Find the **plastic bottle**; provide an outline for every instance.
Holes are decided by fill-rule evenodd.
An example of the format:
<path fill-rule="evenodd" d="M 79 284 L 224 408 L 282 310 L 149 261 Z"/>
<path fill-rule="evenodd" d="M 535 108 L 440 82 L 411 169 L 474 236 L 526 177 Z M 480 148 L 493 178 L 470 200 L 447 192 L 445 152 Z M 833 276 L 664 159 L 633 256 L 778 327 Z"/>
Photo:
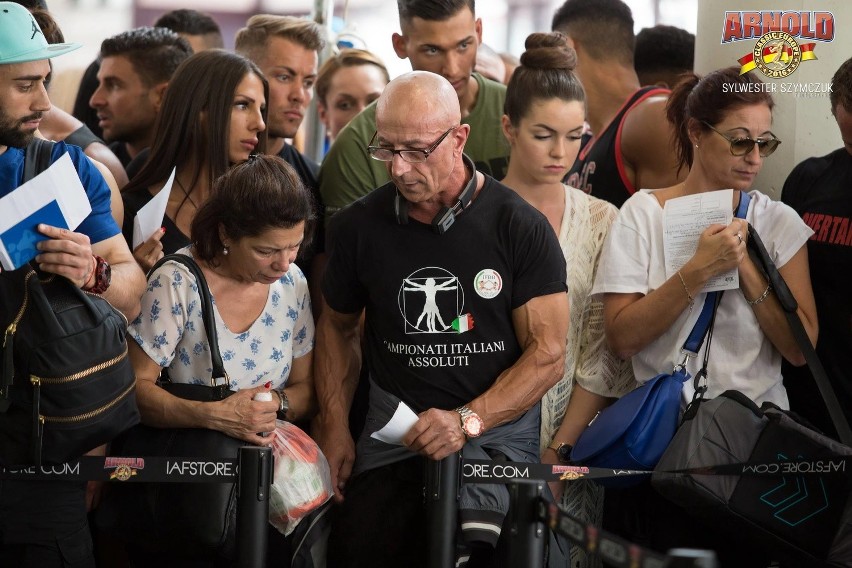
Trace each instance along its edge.
<path fill-rule="evenodd" d="M 268 390 L 257 392 L 253 397 L 253 401 L 271 402 L 273 399 L 271 391 L 269 390 L 271 387 L 272 381 L 265 383 L 264 387 Z M 264 437 L 268 436 L 269 432 L 261 432 L 260 435 Z"/>

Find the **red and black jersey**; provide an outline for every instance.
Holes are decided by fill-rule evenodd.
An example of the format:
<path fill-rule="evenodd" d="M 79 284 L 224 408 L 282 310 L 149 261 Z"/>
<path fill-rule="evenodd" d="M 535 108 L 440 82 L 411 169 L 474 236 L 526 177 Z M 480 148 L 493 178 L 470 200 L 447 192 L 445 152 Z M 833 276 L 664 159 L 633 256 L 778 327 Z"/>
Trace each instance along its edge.
<path fill-rule="evenodd" d="M 814 232 L 808 243 L 808 256 L 811 280 L 818 315 L 819 333 L 817 352 L 845 412 L 848 420 L 852 420 L 852 295 L 849 291 L 849 284 L 852 279 L 852 155 L 842 148 L 824 156 L 807 159 L 794 168 L 784 183 L 781 200 L 795 209 Z M 792 409 L 802 414 L 819 428 L 829 433 L 833 432 L 833 426 L 807 367 L 797 368 L 785 363 L 783 374 Z"/>
<path fill-rule="evenodd" d="M 591 137 L 588 141 L 584 140 L 584 144 L 575 162 L 567 175 L 566 183 L 596 197 L 610 202 L 619 208 L 636 190 L 626 173 L 623 157 L 620 150 L 623 125 L 627 114 L 636 106 L 649 97 L 670 94 L 668 89 L 653 86 L 640 88 L 628 99 L 602 132 Z"/>

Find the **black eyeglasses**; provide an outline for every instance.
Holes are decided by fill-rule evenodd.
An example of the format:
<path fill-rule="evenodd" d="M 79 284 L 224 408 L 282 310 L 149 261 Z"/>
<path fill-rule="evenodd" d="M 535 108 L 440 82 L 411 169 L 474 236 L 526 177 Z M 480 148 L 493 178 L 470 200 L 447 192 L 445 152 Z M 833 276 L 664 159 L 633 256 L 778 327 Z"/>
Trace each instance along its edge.
<path fill-rule="evenodd" d="M 372 158 L 379 161 L 388 162 L 393 160 L 394 155 L 398 154 L 405 161 L 411 163 L 420 163 L 425 162 L 428 158 L 450 133 L 459 126 L 453 126 L 444 133 L 430 146 L 424 150 L 398 150 L 372 145 L 376 138 L 377 132 L 373 135 L 367 148 L 368 152 Z"/>
<path fill-rule="evenodd" d="M 770 133 L 771 138 L 761 138 L 753 139 L 749 137 L 745 137 L 735 138 L 722 133 L 707 122 L 702 123 L 724 138 L 729 142 L 731 154 L 735 156 L 743 156 L 749 154 L 757 144 L 760 157 L 769 157 L 777 148 L 781 142 L 774 134 Z"/>

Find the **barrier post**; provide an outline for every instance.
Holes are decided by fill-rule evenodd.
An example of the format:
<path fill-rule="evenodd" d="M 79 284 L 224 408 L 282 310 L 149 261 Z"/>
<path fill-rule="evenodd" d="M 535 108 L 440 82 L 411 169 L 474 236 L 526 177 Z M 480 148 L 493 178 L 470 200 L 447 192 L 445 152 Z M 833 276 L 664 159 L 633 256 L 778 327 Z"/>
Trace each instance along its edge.
<path fill-rule="evenodd" d="M 459 453 L 454 453 L 440 461 L 428 460 L 426 467 L 425 492 L 426 502 L 427 529 L 429 541 L 427 563 L 427 568 L 452 568 L 455 563 L 455 541 L 458 511 L 459 467 Z"/>
<path fill-rule="evenodd" d="M 269 494 L 273 469 L 273 460 L 271 447 L 242 446 L 239 451 L 238 495 L 236 521 L 236 541 L 238 565 L 242 568 L 265 568 L 268 542 L 268 524 Z"/>
<path fill-rule="evenodd" d="M 508 566 L 521 566 L 531 568 L 540 568 L 544 566 L 545 548 L 548 536 L 544 522 L 538 514 L 538 504 L 544 492 L 544 482 L 540 481 L 515 479 L 508 487 L 510 496 L 510 506 L 508 516 L 509 537 L 507 542 L 508 552 Z"/>

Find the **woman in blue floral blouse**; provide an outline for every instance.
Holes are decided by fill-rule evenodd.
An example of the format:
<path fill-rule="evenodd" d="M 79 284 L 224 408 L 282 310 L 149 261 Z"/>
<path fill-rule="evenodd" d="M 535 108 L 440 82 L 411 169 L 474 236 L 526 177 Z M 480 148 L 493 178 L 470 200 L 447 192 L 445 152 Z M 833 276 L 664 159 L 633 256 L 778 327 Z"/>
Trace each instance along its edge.
<path fill-rule="evenodd" d="M 215 183 L 211 197 L 200 207 L 191 224 L 192 245 L 177 252 L 194 257 L 208 282 L 213 300 L 219 348 L 235 394 L 220 402 L 196 402 L 176 397 L 155 385 L 162 369 L 167 367 L 171 382 L 210 384 L 211 356 L 199 307 L 200 301 L 195 279 L 183 265 L 168 261 L 151 274 L 142 301 L 142 312 L 129 326 L 131 359 L 137 378 L 137 399 L 144 423 L 157 427 L 210 428 L 259 446 L 270 443 L 272 437 L 264 438 L 257 433 L 274 430 L 277 411 L 286 407 L 284 418 L 290 421 L 309 418 L 317 409 L 312 374 L 314 327 L 307 282 L 301 270 L 293 262 L 314 220 L 312 197 L 290 166 L 278 157 L 258 155 L 234 167 Z M 254 401 L 252 397 L 269 383 L 276 394 L 271 402 Z"/>

